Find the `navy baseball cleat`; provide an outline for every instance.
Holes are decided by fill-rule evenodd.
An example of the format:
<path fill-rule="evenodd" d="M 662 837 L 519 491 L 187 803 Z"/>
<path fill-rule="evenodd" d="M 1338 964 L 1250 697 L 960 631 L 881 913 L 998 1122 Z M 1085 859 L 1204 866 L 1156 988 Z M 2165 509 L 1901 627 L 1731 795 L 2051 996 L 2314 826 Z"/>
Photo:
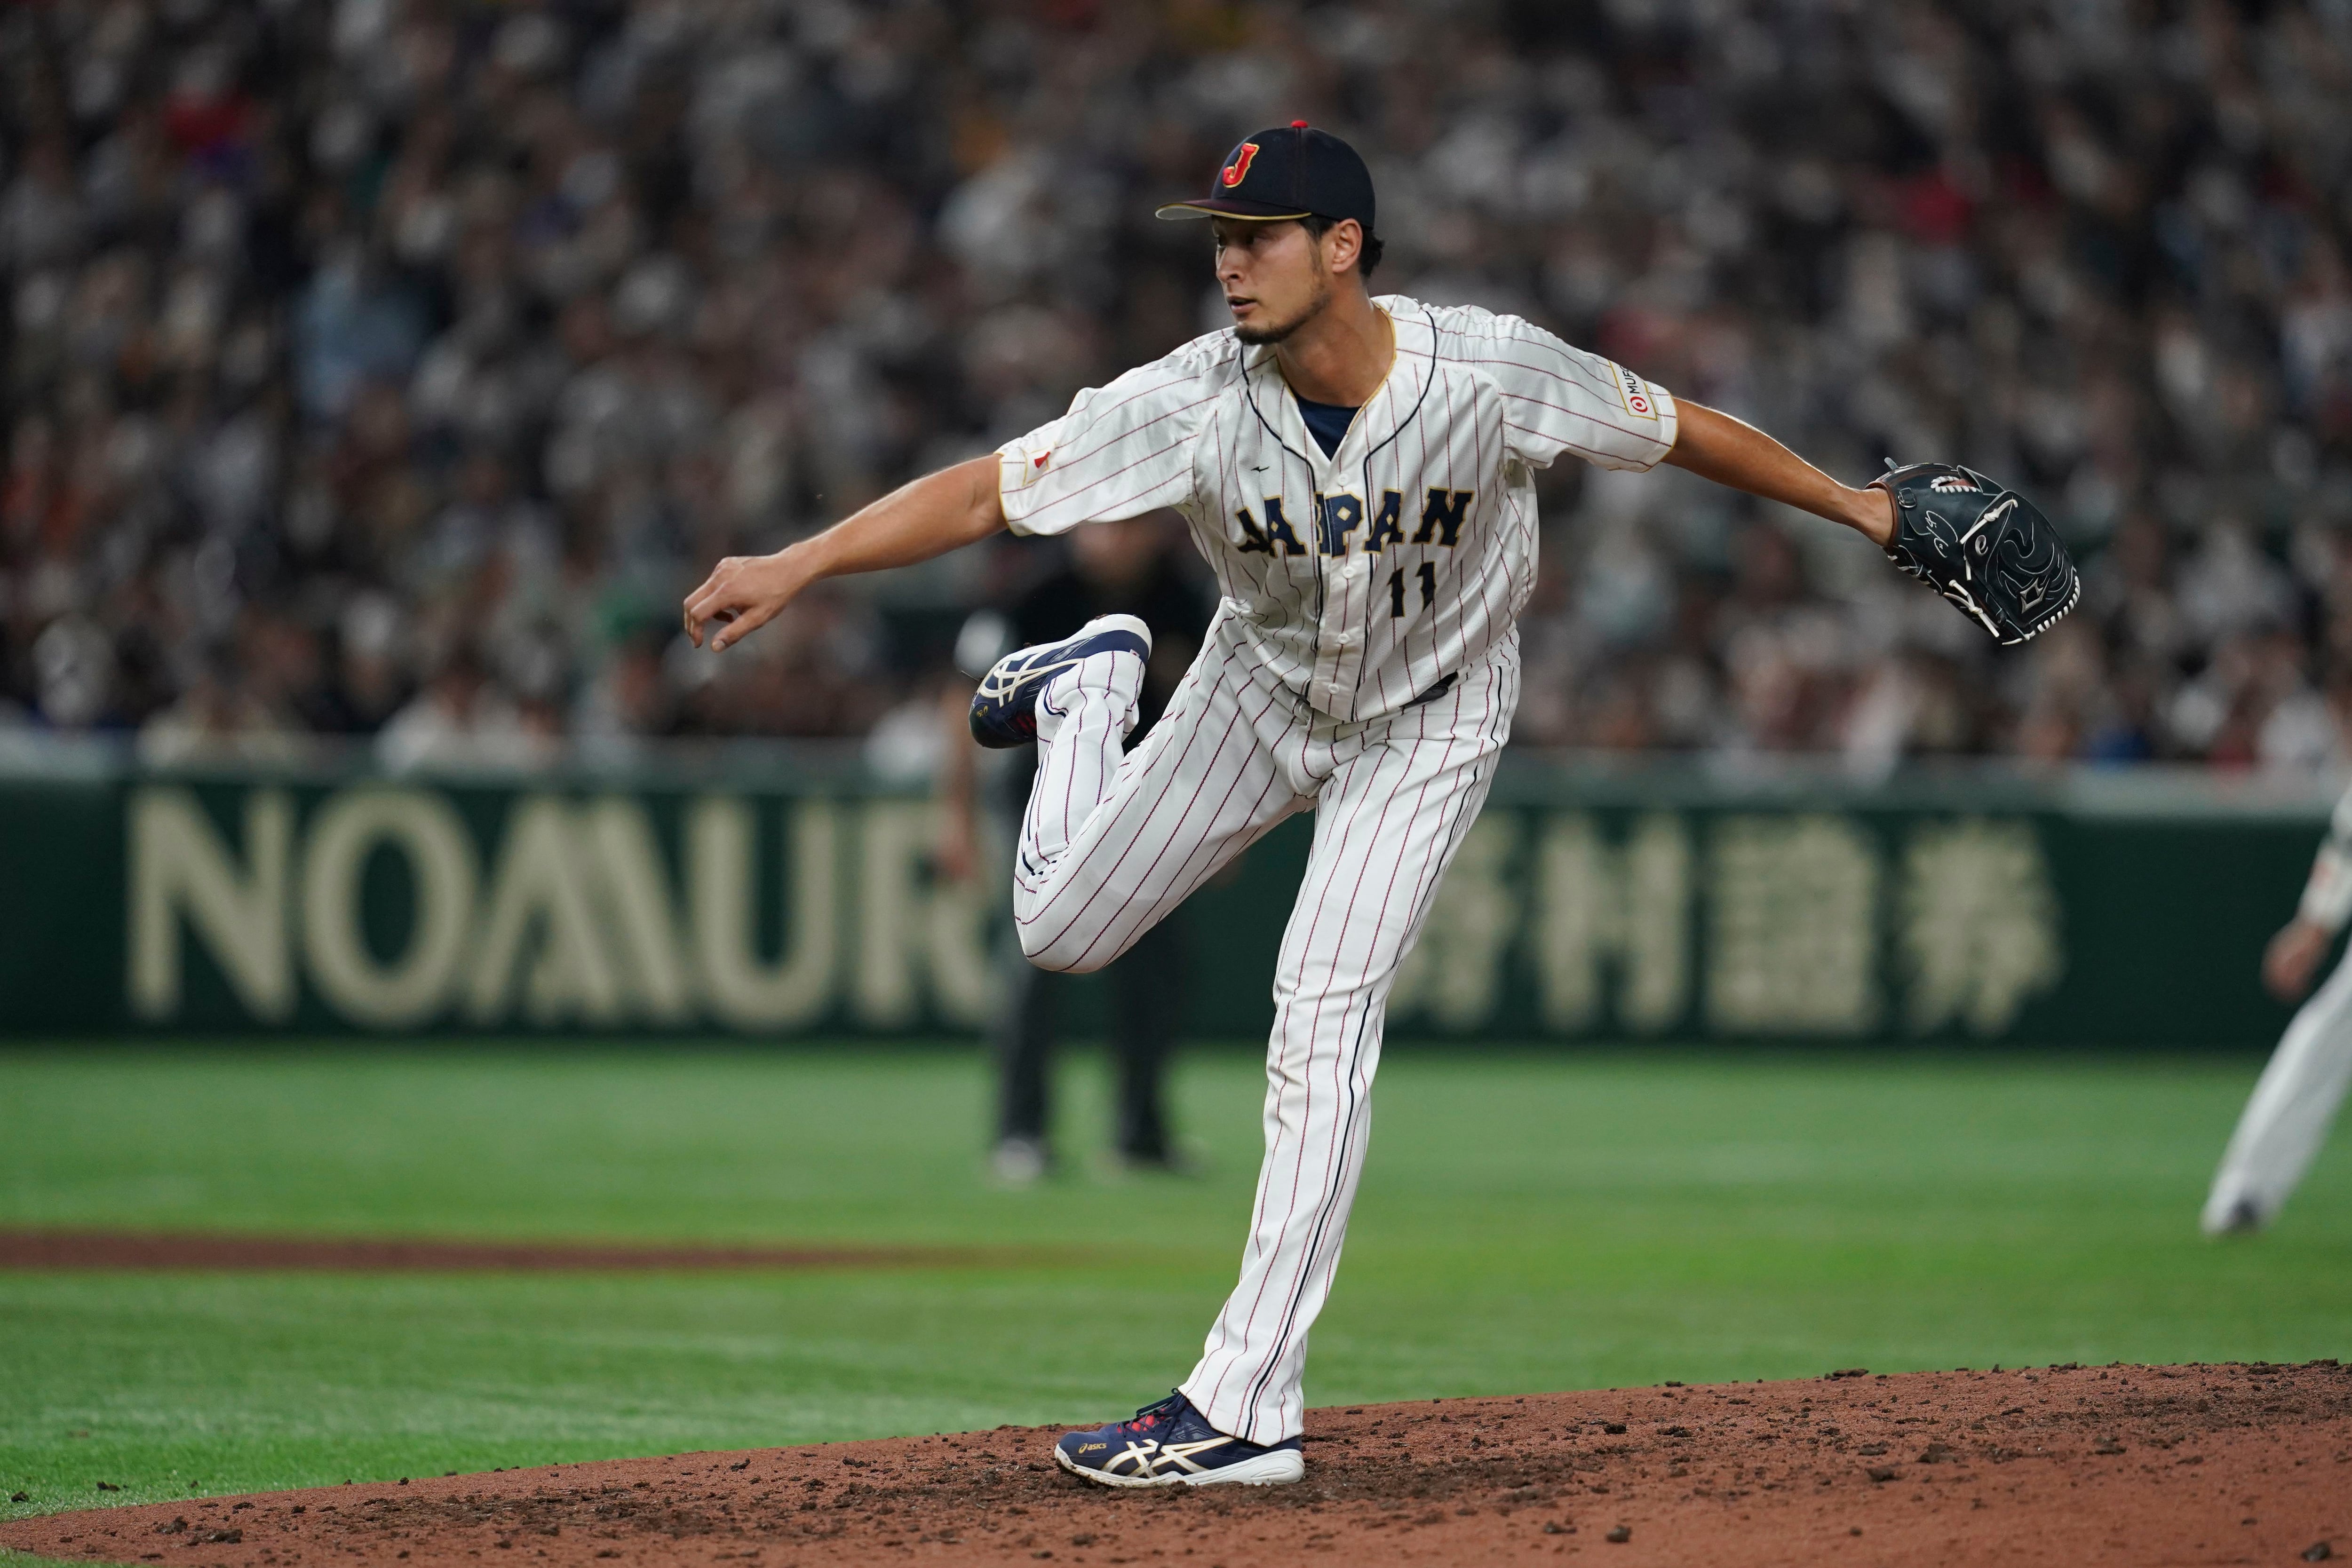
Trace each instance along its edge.
<path fill-rule="evenodd" d="M 1147 624 L 1132 615 L 1114 614 L 1089 621 L 1076 634 L 1061 642 L 1022 648 L 997 661 L 981 680 L 971 701 L 969 723 L 973 738 L 983 747 L 1007 749 L 1036 739 L 1035 702 L 1047 685 L 1056 676 L 1097 653 L 1126 652 L 1148 662 L 1152 636 Z"/>
<path fill-rule="evenodd" d="M 1075 1475 L 1104 1485 L 1134 1488 L 1223 1484 L 1271 1485 L 1296 1482 L 1304 1477 L 1301 1442 L 1297 1437 L 1271 1446 L 1256 1445 L 1216 1431 L 1179 1390 L 1138 1412 L 1134 1419 L 1063 1437 L 1054 1451 L 1060 1467 Z"/>

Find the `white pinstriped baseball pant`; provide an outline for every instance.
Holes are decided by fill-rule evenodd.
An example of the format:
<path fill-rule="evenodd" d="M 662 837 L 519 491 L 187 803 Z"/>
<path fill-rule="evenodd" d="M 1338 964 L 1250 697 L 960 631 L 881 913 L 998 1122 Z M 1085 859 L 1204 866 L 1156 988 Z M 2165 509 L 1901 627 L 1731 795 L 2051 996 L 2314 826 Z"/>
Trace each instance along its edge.
<path fill-rule="evenodd" d="M 1510 637 L 1437 698 L 1374 722 L 1339 722 L 1311 712 L 1265 671 L 1235 618 L 1224 613 L 1158 724 L 1132 754 L 1122 754 L 1135 704 L 1133 668 L 1100 655 L 1055 681 L 1037 705 L 1041 758 L 1015 868 L 1015 919 L 1024 952 L 1049 970 L 1098 969 L 1270 828 L 1302 809 L 1317 811 L 1312 852 L 1279 952 L 1264 1121 L 1265 1152 L 1239 1281 L 1182 1391 L 1219 1430 L 1257 1444 L 1279 1441 L 1301 1431 L 1306 1340 L 1329 1291 L 1364 1155 L 1387 996 L 1443 874 L 1484 802 L 1519 693 L 1517 637 Z"/>
<path fill-rule="evenodd" d="M 2240 1200 L 2252 1201 L 2265 1224 L 2275 1218 L 2319 1152 L 2352 1081 L 2352 955 L 2346 956 L 2322 987 L 2295 1013 L 2244 1108 L 2214 1178 L 2200 1223 L 2210 1231 L 2221 1229 Z"/>

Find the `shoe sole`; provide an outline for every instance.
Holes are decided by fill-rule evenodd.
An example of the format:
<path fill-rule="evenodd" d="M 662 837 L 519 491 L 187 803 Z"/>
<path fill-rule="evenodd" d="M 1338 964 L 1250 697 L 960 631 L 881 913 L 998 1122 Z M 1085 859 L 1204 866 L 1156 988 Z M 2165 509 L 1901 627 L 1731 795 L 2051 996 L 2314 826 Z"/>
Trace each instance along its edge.
<path fill-rule="evenodd" d="M 1296 1483 L 1304 1478 L 1303 1455 L 1297 1449 L 1282 1449 L 1214 1469 L 1151 1477 L 1125 1477 L 1098 1472 L 1075 1463 L 1058 1447 L 1054 1450 L 1056 1462 L 1067 1472 L 1092 1482 L 1116 1488 L 1145 1489 L 1219 1484 L 1275 1485 Z"/>

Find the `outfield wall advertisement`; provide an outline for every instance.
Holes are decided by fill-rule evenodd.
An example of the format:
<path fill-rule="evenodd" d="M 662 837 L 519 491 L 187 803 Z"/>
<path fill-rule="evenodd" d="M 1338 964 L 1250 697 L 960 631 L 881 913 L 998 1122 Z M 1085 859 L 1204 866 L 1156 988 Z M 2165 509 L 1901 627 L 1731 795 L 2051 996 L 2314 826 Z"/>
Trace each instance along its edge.
<path fill-rule="evenodd" d="M 104 767 L 0 778 L 0 1030 L 9 1033 L 738 1033 L 751 1037 L 974 1031 L 993 1009 L 1006 940 L 1000 875 L 959 884 L 933 873 L 933 806 L 844 768 L 706 769 L 515 781 L 159 774 Z M 2106 1047 L 2254 1044 L 2273 1037 L 2284 1016 L 2253 981 L 2260 945 L 2291 906 L 2328 802 L 2323 790 L 2237 799 L 2200 787 L 1968 779 L 1865 789 L 1815 778 L 1726 782 L 1675 770 L 1596 771 L 1515 758 L 1439 894 L 1390 1006 L 1393 1034 L 1475 1040 L 2012 1041 Z M 1250 1037 L 1268 1026 L 1276 948 L 1307 846 L 1304 819 L 1281 828 L 1187 907 L 1194 1034 Z"/>

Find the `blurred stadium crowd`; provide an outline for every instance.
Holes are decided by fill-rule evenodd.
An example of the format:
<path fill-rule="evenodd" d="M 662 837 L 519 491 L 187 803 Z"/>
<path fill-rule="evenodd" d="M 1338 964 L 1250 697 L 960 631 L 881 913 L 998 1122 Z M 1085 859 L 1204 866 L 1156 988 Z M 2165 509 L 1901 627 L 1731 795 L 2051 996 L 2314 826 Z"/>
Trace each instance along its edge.
<path fill-rule="evenodd" d="M 1072 392 L 1222 323 L 1201 228 L 1152 221 L 1153 201 L 1195 190 L 1239 134 L 1305 115 L 1356 141 L 1379 180 L 1386 289 L 1520 312 L 1685 394 L 1750 417 L 1850 480 L 1895 459 L 1953 456 L 2022 486 L 2061 520 L 2088 562 L 2084 610 L 2032 649 L 2009 654 L 1826 524 L 1766 513 L 1682 476 L 1553 472 L 1518 739 L 1537 745 L 1841 754 L 1864 770 L 1934 753 L 2317 768 L 2352 756 L 2352 0 L 2271 5 L 2103 0 L 1266 4 L 889 0 L 47 0 L 0 14 L 0 198 L 8 470 L 0 514 L 0 725 L 135 731 L 151 756 L 281 750 L 305 731 L 370 737 L 388 762 L 517 761 L 667 735 L 899 736 L 915 768 L 934 712 L 957 622 L 1054 569 L 1055 545 L 1015 541 L 813 596 L 740 652 L 714 661 L 676 636 L 677 598 L 720 553 L 774 549 L 926 468 L 978 452 L 1058 413 Z"/>

